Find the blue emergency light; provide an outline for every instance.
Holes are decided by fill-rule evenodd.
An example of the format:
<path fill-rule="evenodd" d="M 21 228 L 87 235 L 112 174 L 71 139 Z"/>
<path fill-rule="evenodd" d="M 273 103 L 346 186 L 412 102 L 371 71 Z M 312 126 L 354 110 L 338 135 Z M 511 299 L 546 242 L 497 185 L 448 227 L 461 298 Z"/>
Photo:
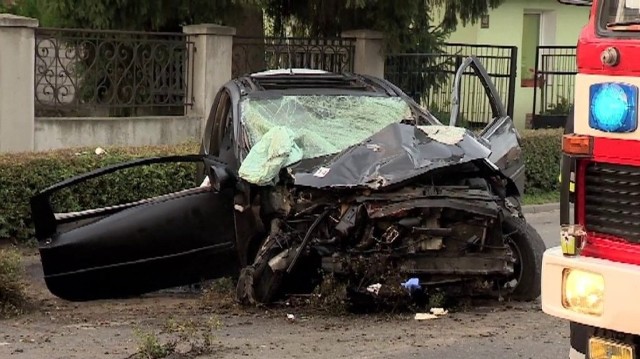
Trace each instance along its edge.
<path fill-rule="evenodd" d="M 590 88 L 590 104 L 589 125 L 591 128 L 605 132 L 622 133 L 632 132 L 637 129 L 638 121 L 638 87 L 630 84 L 609 82 L 611 83 L 605 83 L 593 84 Z"/>

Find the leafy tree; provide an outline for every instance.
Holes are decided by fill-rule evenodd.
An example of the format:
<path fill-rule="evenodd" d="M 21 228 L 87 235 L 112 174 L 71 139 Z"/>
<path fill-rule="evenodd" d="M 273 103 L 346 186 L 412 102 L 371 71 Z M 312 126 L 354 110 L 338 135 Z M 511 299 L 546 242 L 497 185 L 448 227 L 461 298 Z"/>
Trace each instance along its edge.
<path fill-rule="evenodd" d="M 56 24 L 55 19 L 51 17 L 47 11 L 42 11 L 42 7 L 48 0 L 19 0 L 13 3 L 5 3 L 0 1 L 0 13 L 9 13 L 17 15 L 39 19 L 40 26 L 52 26 Z"/>
<path fill-rule="evenodd" d="M 372 29 L 382 31 L 387 37 L 389 48 L 393 50 L 429 50 L 443 41 L 447 34 L 456 28 L 459 23 L 465 25 L 470 22 L 474 22 L 482 15 L 487 13 L 489 9 L 499 5 L 505 0 L 309 0 L 305 1 L 293 0 L 247 0 L 262 7 L 273 22 L 274 33 L 284 35 L 288 30 L 297 35 L 320 36 L 338 36 L 343 30 L 356 29 Z M 432 16 L 436 10 L 442 12 L 442 21 L 437 21 Z"/>
<path fill-rule="evenodd" d="M 271 19 L 274 35 L 285 35 L 287 30 L 296 35 L 337 37 L 343 30 L 368 28 L 381 31 L 386 34 L 390 49 L 397 50 L 430 49 L 442 41 L 446 35 L 460 23 L 473 22 L 490 9 L 501 4 L 504 0 L 290 0 L 18 0 L 10 12 L 47 19 L 46 25 L 80 28 L 159 31 L 180 31 L 181 25 L 197 23 L 217 23 L 227 25 L 243 25 L 244 15 L 248 10 L 261 9 Z M 442 22 L 436 23 L 432 16 L 435 9 L 443 13 Z M 255 23 L 245 25 L 255 27 Z"/>
<path fill-rule="evenodd" d="M 443 45 L 451 31 L 459 25 L 475 21 L 490 9 L 501 4 L 505 0 L 17 0 L 22 12 L 36 12 L 40 19 L 47 18 L 46 25 L 79 28 L 161 31 L 181 31 L 181 25 L 197 23 L 215 23 L 237 27 L 239 36 L 264 37 L 264 27 L 271 29 L 275 36 L 289 35 L 317 37 L 338 37 L 342 31 L 353 29 L 371 29 L 380 31 L 385 34 L 387 53 L 414 52 L 434 54 L 421 64 L 426 71 L 416 79 L 420 93 L 441 81 L 442 72 L 429 70 L 450 66 L 449 59 L 443 62 Z M 256 24 L 256 20 L 261 18 L 261 12 L 270 20 L 268 24 Z M 436 12 L 441 13 L 439 18 L 434 17 Z"/>
<path fill-rule="evenodd" d="M 242 0 L 96 0 L 38 0 L 43 2 L 43 11 L 57 19 L 57 26 L 76 28 L 131 30 L 156 31 L 180 31 L 182 25 L 197 23 L 228 23 L 233 21 L 242 10 Z"/>
<path fill-rule="evenodd" d="M 252 0 L 262 8 L 271 20 L 274 33 L 281 36 L 288 34 L 299 36 L 335 37 L 340 35 L 342 31 L 352 29 L 371 29 L 380 31 L 385 34 L 387 53 L 425 53 L 430 55 L 419 57 L 415 56 L 397 57 L 387 63 L 387 68 L 394 83 L 408 92 L 418 103 L 429 90 L 436 90 L 439 84 L 444 83 L 445 78 L 451 76 L 448 72 L 455 68 L 457 57 L 445 53 L 444 45 L 449 34 L 460 24 L 474 23 L 481 15 L 485 14 L 492 8 L 499 6 L 505 0 L 306 0 Z M 441 16 L 436 18 L 436 12 Z"/>

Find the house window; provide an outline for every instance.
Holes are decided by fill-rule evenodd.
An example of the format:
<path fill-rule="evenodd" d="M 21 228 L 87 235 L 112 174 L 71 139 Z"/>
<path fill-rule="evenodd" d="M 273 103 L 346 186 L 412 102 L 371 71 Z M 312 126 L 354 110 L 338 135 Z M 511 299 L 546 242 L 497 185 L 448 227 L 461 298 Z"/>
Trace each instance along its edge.
<path fill-rule="evenodd" d="M 488 29 L 489 27 L 489 23 L 490 19 L 489 15 L 482 15 L 481 18 L 481 28 L 484 29 Z"/>
<path fill-rule="evenodd" d="M 530 82 L 533 78 L 536 59 L 536 55 L 537 47 L 540 45 L 541 23 L 542 14 L 538 13 L 525 13 L 523 20 L 523 27 L 521 47 L 521 70 L 520 68 L 521 78 L 523 83 L 522 86 L 525 86 L 525 82 Z"/>

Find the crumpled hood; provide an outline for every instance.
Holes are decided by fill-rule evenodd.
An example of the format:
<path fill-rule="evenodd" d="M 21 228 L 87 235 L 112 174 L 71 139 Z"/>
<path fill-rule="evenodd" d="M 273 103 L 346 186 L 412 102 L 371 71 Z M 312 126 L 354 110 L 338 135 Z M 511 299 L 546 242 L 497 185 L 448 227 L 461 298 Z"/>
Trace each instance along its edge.
<path fill-rule="evenodd" d="M 377 189 L 401 182 L 439 168 L 460 164 L 489 157 L 491 151 L 477 140 L 475 136 L 466 129 L 447 126 L 414 126 L 400 123 L 390 125 L 359 144 L 349 148 L 336 155 L 313 159 L 304 160 L 288 168 L 295 185 L 319 188 L 334 187 L 367 187 Z"/>

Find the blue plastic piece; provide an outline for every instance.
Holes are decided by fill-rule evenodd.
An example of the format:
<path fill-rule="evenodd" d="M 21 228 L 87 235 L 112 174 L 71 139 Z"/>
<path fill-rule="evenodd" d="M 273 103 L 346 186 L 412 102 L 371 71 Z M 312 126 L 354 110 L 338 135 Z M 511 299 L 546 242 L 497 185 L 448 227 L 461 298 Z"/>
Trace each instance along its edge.
<path fill-rule="evenodd" d="M 638 124 L 638 88 L 634 85 L 622 83 L 598 83 L 590 86 L 590 105 L 589 124 L 591 128 L 605 132 L 623 133 L 636 131 Z"/>
<path fill-rule="evenodd" d="M 412 278 L 408 280 L 407 281 L 407 282 L 401 284 L 405 287 L 405 288 L 411 292 L 421 289 L 420 283 L 418 278 Z"/>

